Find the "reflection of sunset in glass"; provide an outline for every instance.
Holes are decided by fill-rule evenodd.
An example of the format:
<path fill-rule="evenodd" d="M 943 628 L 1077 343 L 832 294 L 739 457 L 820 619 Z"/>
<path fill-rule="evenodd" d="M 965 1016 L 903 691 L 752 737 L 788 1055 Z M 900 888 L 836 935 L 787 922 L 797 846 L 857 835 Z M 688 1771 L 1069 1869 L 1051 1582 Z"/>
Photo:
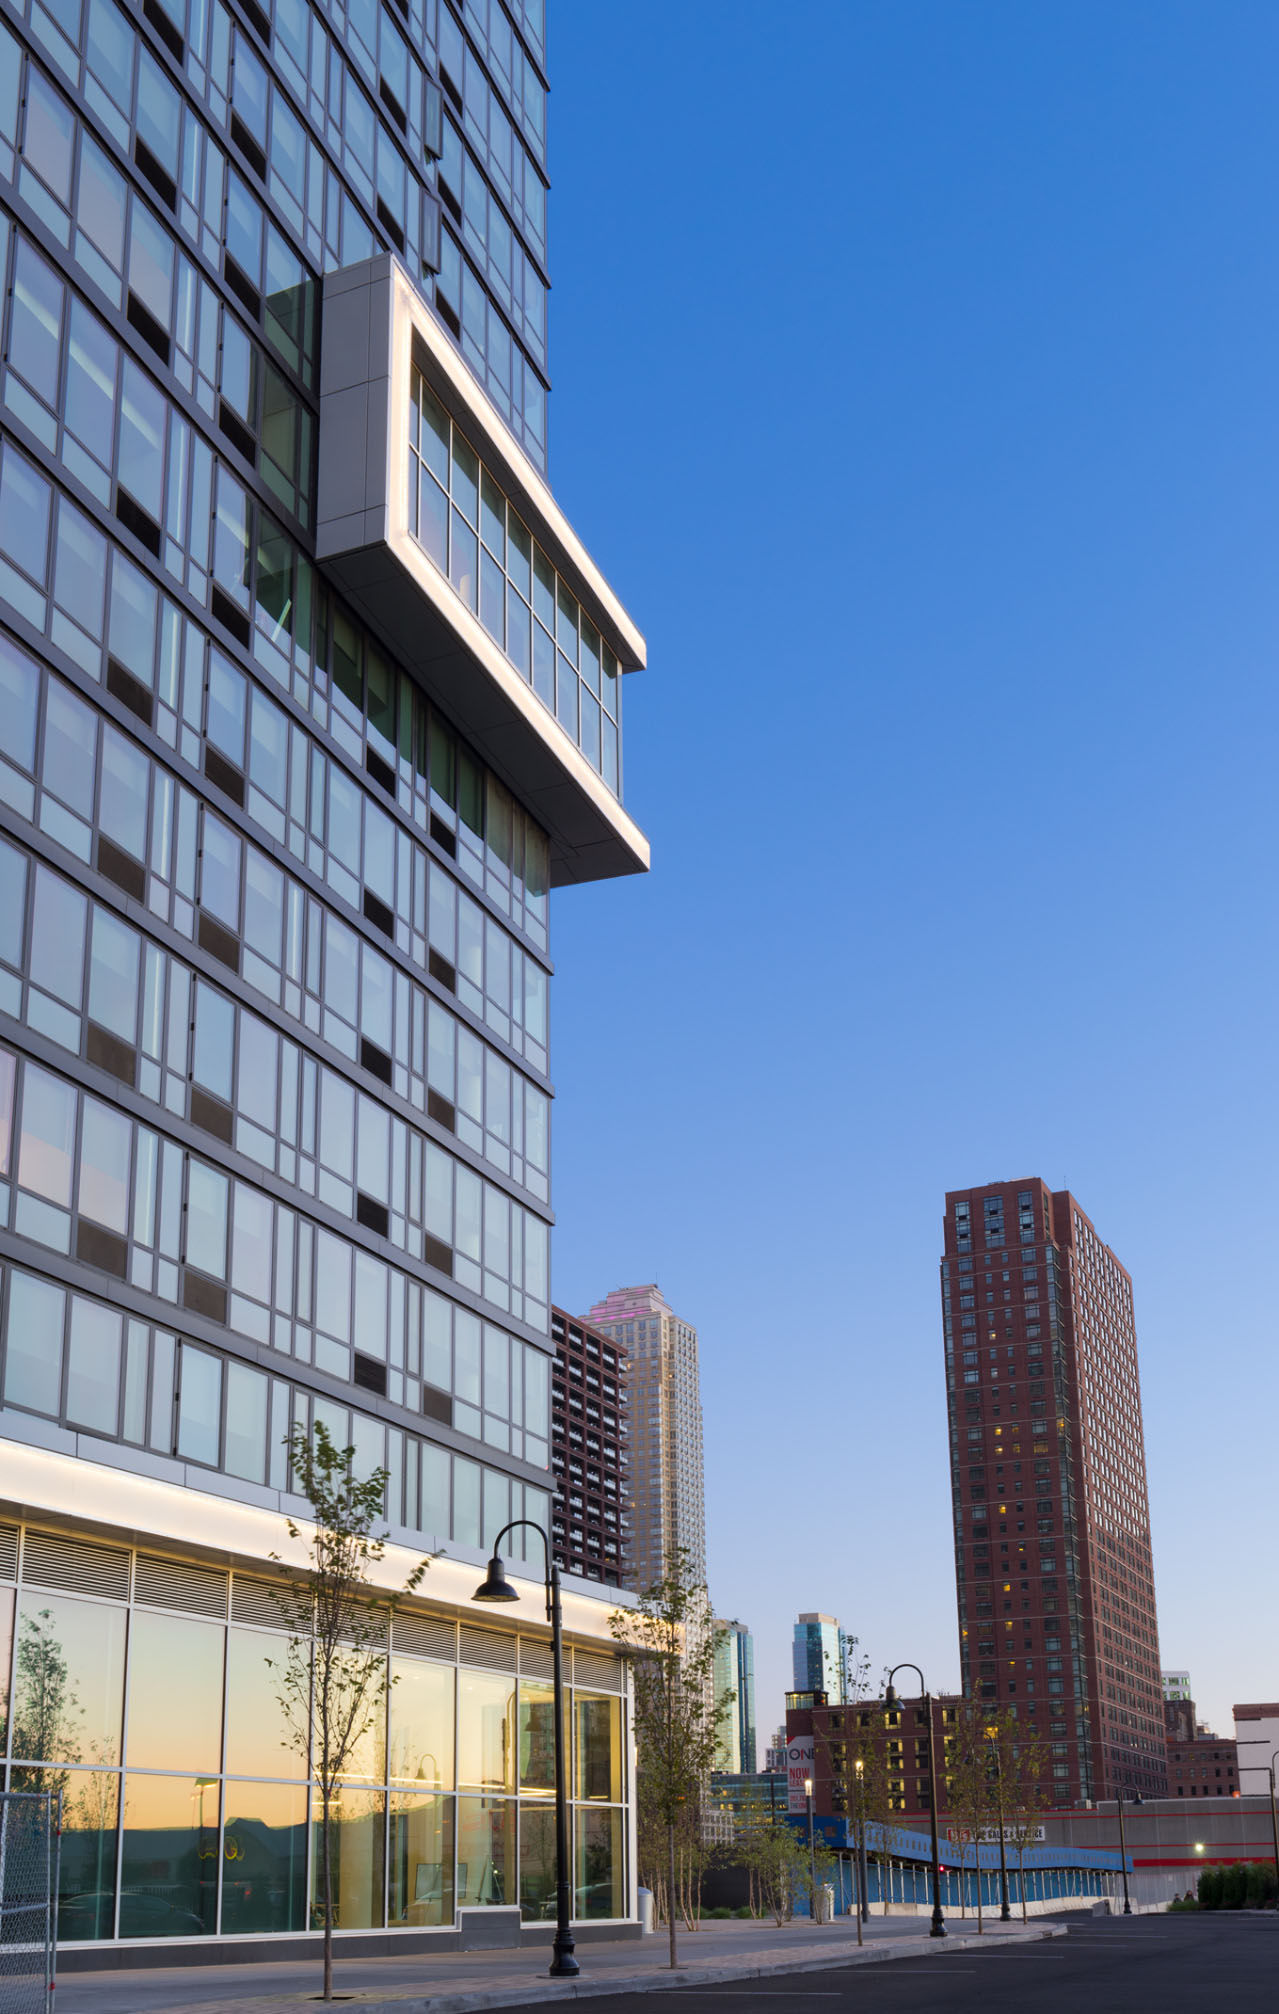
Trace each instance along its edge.
<path fill-rule="evenodd" d="M 221 1767 L 224 1630 L 214 1623 L 135 1609 L 132 1621 L 130 1703 L 126 1760 L 130 1768 L 183 1769 L 216 1773 Z"/>
<path fill-rule="evenodd" d="M 232 1776 L 301 1778 L 305 1773 L 304 1759 L 295 1739 L 295 1731 L 279 1702 L 282 1672 L 288 1639 L 270 1632 L 233 1629 L 229 1632 L 227 1674 L 226 1771 Z"/>
<path fill-rule="evenodd" d="M 211 1932 L 215 1926 L 219 1872 L 220 1785 L 216 1777 L 127 1775 L 125 1779 L 124 1828 L 120 1891 L 120 1935 L 189 1937 Z"/>

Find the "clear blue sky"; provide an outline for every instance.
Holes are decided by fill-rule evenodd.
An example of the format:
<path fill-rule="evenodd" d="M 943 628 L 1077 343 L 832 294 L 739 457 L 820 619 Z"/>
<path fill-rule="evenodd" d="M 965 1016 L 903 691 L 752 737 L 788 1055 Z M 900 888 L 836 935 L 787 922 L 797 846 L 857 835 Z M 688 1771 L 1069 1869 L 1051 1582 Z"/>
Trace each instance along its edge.
<path fill-rule="evenodd" d="M 1201 1708 L 1227 1733 L 1231 1702 L 1279 1693 L 1276 1299 L 1276 716 L 1279 285 L 1273 144 L 1279 8 L 1263 3 L 751 0 L 551 0 L 552 473 L 558 495 L 648 636 L 651 668 L 626 684 L 626 801 L 653 841 L 652 875 L 556 896 L 555 1297 L 580 1311 L 611 1286 L 654 1278 L 701 1334 L 711 1594 L 756 1631 L 761 1734 L 779 1718 L 794 1613 L 820 1607 L 856 1630 L 875 1665 L 913 1658 L 937 1687 L 958 1682 L 937 1266 L 944 1189 L 1029 1174 L 1074 1191 L 1135 1278 L 1163 1665 L 1190 1668 Z"/>

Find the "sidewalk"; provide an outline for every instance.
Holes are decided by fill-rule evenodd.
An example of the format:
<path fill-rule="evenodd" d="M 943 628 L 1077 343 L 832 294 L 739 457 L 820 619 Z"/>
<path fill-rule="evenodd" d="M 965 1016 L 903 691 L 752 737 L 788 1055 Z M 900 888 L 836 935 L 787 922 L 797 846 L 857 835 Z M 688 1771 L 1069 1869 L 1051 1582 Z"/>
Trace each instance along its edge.
<path fill-rule="evenodd" d="M 928 1919 L 874 1918 L 865 1928 L 866 1943 L 858 1950 L 855 1923 L 845 1918 L 830 1925 L 716 1922 L 679 1935 L 679 1970 L 670 1971 L 662 1932 L 644 1940 L 578 1946 L 582 1976 L 573 1983 L 548 1979 L 549 1949 L 337 1960 L 334 1989 L 357 2014 L 458 2014 L 692 1985 L 704 1985 L 898 1958 L 931 1956 L 943 1964 L 948 1953 L 978 1945 L 975 1918 L 951 1920 L 947 1940 L 930 1940 Z M 322 1979 L 318 1957 L 308 1962 L 66 1973 L 57 1985 L 58 2014 L 312 2014 Z M 1061 1924 L 992 1925 L 988 1919 L 982 1946 L 1028 1941 L 1066 1934 Z"/>

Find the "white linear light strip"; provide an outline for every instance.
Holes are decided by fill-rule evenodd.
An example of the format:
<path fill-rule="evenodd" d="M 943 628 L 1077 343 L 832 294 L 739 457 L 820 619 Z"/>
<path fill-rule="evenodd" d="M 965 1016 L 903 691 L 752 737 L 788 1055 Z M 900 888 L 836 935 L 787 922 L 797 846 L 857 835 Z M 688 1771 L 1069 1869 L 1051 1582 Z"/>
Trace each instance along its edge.
<path fill-rule="evenodd" d="M 283 1513 L 17 1442 L 5 1441 L 1 1503 L 15 1516 L 30 1521 L 45 1515 L 85 1533 L 133 1544 L 162 1542 L 196 1549 L 196 1558 L 213 1553 L 220 1565 L 243 1565 L 260 1572 L 275 1552 L 287 1566 L 305 1563 L 306 1519 L 297 1520 L 302 1537 L 296 1543 L 288 1538 Z M 421 1599 L 453 1608 L 483 1627 L 486 1613 L 472 1599 L 484 1573 L 475 1563 L 440 1554 L 431 1564 L 421 1586 Z M 611 1610 L 634 1605 L 633 1595 L 611 1586 L 605 1601 L 565 1588 L 562 1595 L 564 1628 L 575 1637 L 589 1639 L 617 1655 L 608 1619 Z M 504 1607 L 505 1620 L 536 1629 L 546 1628 L 544 1589 L 540 1562 L 506 1559 L 506 1573 L 521 1599 Z M 401 1544 L 388 1542 L 382 1560 L 369 1569 L 374 1586 L 399 1589 L 423 1553 Z M 529 1536 L 530 1549 L 540 1551 L 537 1538 Z"/>

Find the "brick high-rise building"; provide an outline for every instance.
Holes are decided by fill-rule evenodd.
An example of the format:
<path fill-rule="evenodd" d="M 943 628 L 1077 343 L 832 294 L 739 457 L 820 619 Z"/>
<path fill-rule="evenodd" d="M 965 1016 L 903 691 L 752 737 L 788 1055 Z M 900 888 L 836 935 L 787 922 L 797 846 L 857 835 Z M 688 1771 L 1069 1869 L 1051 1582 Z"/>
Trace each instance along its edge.
<path fill-rule="evenodd" d="M 550 1329 L 556 1353 L 551 1375 L 552 1417 L 552 1460 L 558 1484 L 553 1506 L 553 1550 L 562 1569 L 614 1586 L 628 1586 L 627 1557 L 629 1546 L 628 1362 L 625 1350 L 609 1338 L 553 1306 Z"/>
<path fill-rule="evenodd" d="M 1069 1192 L 1053 1193 L 1038 1179 L 948 1193 L 942 1283 L 962 1667 L 965 1690 L 1016 1710 L 1049 1746 L 1056 1803 L 1113 1797 L 1120 1786 L 1153 1796 L 1167 1795 L 1167 1767 L 1131 1278 Z"/>
<path fill-rule="evenodd" d="M 697 1330 L 674 1314 L 655 1284 L 614 1290 L 591 1310 L 588 1321 L 627 1350 L 630 1366 L 633 1543 L 631 1584 L 642 1590 L 661 1579 L 671 1548 L 685 1550 L 693 1580 L 706 1580 L 702 1418 L 699 1384 Z"/>

